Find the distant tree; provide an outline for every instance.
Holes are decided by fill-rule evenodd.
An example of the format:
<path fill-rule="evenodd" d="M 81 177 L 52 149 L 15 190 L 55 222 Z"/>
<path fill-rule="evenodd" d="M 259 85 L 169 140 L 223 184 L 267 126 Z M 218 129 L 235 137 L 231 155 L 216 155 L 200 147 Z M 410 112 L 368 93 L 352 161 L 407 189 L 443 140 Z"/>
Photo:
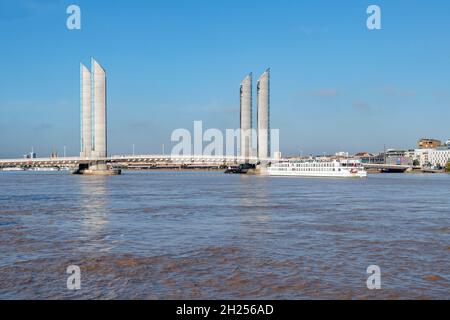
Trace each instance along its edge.
<path fill-rule="evenodd" d="M 446 172 L 449 172 L 450 174 L 450 161 L 449 161 L 446 166 L 446 170 L 445 168 Z"/>
<path fill-rule="evenodd" d="M 413 166 L 417 166 L 415 167 L 420 166 L 420 161 L 416 159 L 416 160 L 413 161 Z"/>

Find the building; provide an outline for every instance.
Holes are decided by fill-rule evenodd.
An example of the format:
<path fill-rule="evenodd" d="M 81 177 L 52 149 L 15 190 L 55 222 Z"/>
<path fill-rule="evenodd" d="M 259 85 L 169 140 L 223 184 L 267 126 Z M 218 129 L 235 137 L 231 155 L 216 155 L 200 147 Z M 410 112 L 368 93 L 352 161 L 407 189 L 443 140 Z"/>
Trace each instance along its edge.
<path fill-rule="evenodd" d="M 240 86 L 240 151 L 240 156 L 244 158 L 247 164 L 252 153 L 252 74 L 250 73 L 242 82 Z"/>
<path fill-rule="evenodd" d="M 386 151 L 385 158 L 385 163 L 389 165 L 413 165 L 413 157 L 411 157 L 411 153 L 407 150 L 402 150 L 390 149 Z"/>
<path fill-rule="evenodd" d="M 260 77 L 257 83 L 257 150 L 258 158 L 263 161 L 270 158 L 270 69 L 267 69 Z"/>
<path fill-rule="evenodd" d="M 413 161 L 417 163 L 420 167 L 424 167 L 429 166 L 429 152 L 433 150 L 434 149 L 416 149 L 415 148 Z"/>
<path fill-rule="evenodd" d="M 33 159 L 37 158 L 37 154 L 36 153 L 32 151 L 32 152 L 29 153 L 24 155 L 24 158 L 27 159 Z"/>
<path fill-rule="evenodd" d="M 340 158 L 347 158 L 349 157 L 349 153 L 347 152 L 342 151 L 340 152 L 335 153 L 335 157 Z"/>
<path fill-rule="evenodd" d="M 418 141 L 418 148 L 421 149 L 433 149 L 441 146 L 442 144 L 440 140 L 432 139 L 422 139 Z"/>
<path fill-rule="evenodd" d="M 441 147 L 434 149 L 415 149 L 415 157 L 414 159 L 418 162 L 421 167 L 445 167 L 450 160 L 450 147 Z"/>
<path fill-rule="evenodd" d="M 106 73 L 102 66 L 94 59 L 91 59 L 91 72 L 82 63 L 80 69 L 80 82 L 81 120 L 81 149 L 80 156 L 84 157 L 103 158 L 107 156 L 107 137 L 106 114 Z"/>
<path fill-rule="evenodd" d="M 428 156 L 428 160 L 429 164 L 433 167 L 445 167 L 448 162 L 450 162 L 450 147 L 442 147 L 440 148 L 434 149 L 429 151 Z"/>
<path fill-rule="evenodd" d="M 282 153 L 280 151 L 276 151 L 275 153 L 274 151 L 274 157 L 273 155 L 274 160 L 278 160 L 277 161 L 282 159 Z"/>
<path fill-rule="evenodd" d="M 385 155 L 386 154 L 382 153 L 376 155 L 366 152 L 359 152 L 354 155 L 353 158 L 361 161 L 361 163 L 368 164 L 384 164 L 385 162 Z"/>
<path fill-rule="evenodd" d="M 373 156 L 373 154 L 366 152 L 359 152 L 355 154 L 354 157 L 358 157 L 359 158 L 364 157 L 368 157 Z"/>

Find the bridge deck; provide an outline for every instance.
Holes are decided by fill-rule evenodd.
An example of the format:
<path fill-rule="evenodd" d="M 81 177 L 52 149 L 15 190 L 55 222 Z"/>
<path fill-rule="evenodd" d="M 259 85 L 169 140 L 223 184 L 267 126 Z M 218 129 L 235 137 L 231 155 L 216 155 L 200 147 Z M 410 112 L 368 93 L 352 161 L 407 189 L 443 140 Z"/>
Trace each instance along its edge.
<path fill-rule="evenodd" d="M 76 157 L 54 158 L 39 158 L 29 159 L 25 158 L 17 159 L 0 159 L 0 167 L 23 166 L 74 166 L 85 163 L 91 163 L 99 161 L 114 164 L 147 165 L 157 164 L 198 165 L 209 166 L 222 165 L 228 165 L 244 163 L 246 159 L 242 157 L 224 156 L 200 156 L 194 155 L 190 156 L 154 155 L 116 155 L 111 157 L 101 158 L 86 158 Z M 413 166 L 405 165 L 373 164 L 362 164 L 367 169 L 407 170 Z M 247 159 L 252 163 L 255 163 L 259 160 L 256 158 Z M 273 159 L 264 159 L 267 161 L 273 161 Z"/>
<path fill-rule="evenodd" d="M 54 158 L 36 158 L 30 159 L 26 158 L 16 159 L 0 159 L 0 166 L 43 166 L 74 165 L 86 163 L 98 162 L 98 161 L 110 163 L 161 163 L 192 164 L 211 164 L 211 165 L 235 163 L 244 163 L 246 159 L 239 157 L 217 156 L 181 156 L 159 155 L 136 155 L 132 156 L 128 155 L 120 155 L 103 158 L 86 158 L 76 157 Z M 257 162 L 257 158 L 248 159 L 253 162 Z"/>

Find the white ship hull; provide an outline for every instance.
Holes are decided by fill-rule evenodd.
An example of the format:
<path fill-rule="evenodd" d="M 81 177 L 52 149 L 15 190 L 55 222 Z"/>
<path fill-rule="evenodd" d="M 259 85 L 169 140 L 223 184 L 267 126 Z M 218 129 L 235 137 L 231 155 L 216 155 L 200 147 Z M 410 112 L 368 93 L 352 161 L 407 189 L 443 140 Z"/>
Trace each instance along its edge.
<path fill-rule="evenodd" d="M 355 173 L 345 172 L 309 172 L 291 171 L 292 172 L 273 171 L 269 170 L 265 173 L 270 176 L 290 176 L 313 177 L 336 178 L 363 178 L 367 177 L 367 172 L 359 172 Z"/>
<path fill-rule="evenodd" d="M 24 171 L 24 169 L 20 168 L 13 167 L 9 168 L 5 168 L 1 169 L 1 171 L 10 172 Z"/>
<path fill-rule="evenodd" d="M 274 163 L 263 171 L 265 175 L 274 176 L 291 176 L 308 177 L 331 178 L 363 178 L 367 177 L 367 173 L 362 166 L 358 162 L 342 161 L 331 161 L 327 162 L 315 161 L 283 161 L 285 162 Z"/>
<path fill-rule="evenodd" d="M 45 168 L 35 167 L 37 168 L 33 168 L 27 169 L 27 171 L 42 172 L 49 172 L 60 171 L 58 170 L 60 169 L 51 167 Z"/>

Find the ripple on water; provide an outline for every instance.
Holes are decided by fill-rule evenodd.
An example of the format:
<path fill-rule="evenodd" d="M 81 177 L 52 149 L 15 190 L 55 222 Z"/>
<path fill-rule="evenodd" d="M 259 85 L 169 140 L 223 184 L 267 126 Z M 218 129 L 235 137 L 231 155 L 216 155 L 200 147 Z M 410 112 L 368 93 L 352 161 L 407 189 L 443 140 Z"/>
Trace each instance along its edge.
<path fill-rule="evenodd" d="M 182 299 L 238 298 L 257 299 L 353 299 L 448 298 L 449 281 L 450 203 L 447 192 L 450 186 L 450 176 L 422 177 L 411 175 L 377 175 L 363 181 L 312 179 L 278 179 L 200 174 L 127 173 L 122 176 L 97 179 L 59 175 L 1 175 L 0 180 L 1 196 L 0 217 L 0 298 L 33 298 L 50 299 L 73 298 L 102 299 Z M 82 291 L 74 292 L 66 290 L 66 267 L 71 264 L 80 265 L 82 272 Z M 366 289 L 366 267 L 375 263 L 381 266 L 383 290 L 374 292 Z"/>

